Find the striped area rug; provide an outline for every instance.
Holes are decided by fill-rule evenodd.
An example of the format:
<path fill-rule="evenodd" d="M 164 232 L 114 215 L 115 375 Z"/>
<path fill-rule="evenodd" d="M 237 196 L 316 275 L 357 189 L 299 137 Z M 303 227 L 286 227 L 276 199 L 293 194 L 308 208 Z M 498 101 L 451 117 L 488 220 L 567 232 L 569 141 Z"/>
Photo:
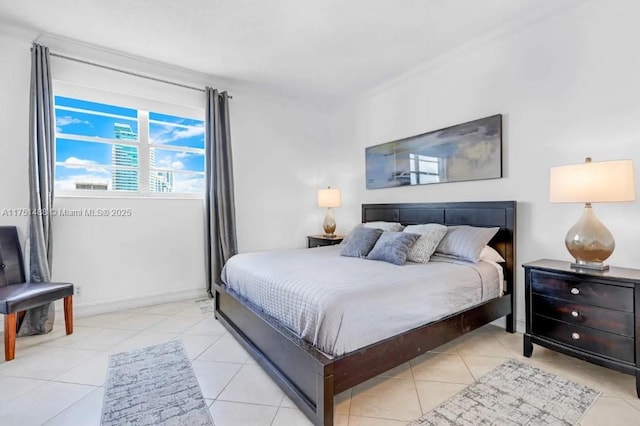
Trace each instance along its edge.
<path fill-rule="evenodd" d="M 105 389 L 101 421 L 101 426 L 117 426 L 126 425 L 149 426 L 164 425 L 168 426 L 179 425 L 210 426 L 214 424 L 188 357 L 181 341 L 176 340 L 133 351 L 110 355 L 108 373 Z"/>

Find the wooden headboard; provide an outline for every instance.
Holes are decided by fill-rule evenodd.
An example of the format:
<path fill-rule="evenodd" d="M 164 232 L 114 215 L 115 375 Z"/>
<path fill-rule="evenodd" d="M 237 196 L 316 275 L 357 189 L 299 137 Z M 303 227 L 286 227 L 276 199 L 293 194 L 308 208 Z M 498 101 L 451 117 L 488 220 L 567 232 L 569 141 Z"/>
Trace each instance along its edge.
<path fill-rule="evenodd" d="M 381 221 L 398 222 L 404 225 L 435 223 L 447 225 L 466 225 L 486 227 L 501 227 L 499 231 L 489 244 L 493 247 L 503 256 L 506 261 L 504 265 L 504 277 L 507 283 L 506 288 L 507 293 L 514 295 L 515 276 L 516 234 L 516 201 L 491 201 L 487 202 L 464 202 L 430 203 L 373 204 L 362 204 L 362 222 Z"/>

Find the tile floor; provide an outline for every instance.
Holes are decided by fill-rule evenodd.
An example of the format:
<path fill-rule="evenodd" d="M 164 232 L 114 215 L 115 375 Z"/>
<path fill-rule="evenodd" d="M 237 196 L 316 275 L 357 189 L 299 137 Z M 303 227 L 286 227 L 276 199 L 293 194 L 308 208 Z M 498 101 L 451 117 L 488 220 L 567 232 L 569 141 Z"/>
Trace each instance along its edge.
<path fill-rule="evenodd" d="M 76 319 L 74 334 L 65 337 L 63 321 L 59 317 L 52 334 L 17 339 L 16 360 L 0 363 L 0 425 L 45 425 L 86 426 L 99 424 L 108 355 L 180 338 L 184 343 L 215 422 L 217 426 L 284 426 L 311 425 L 303 415 L 210 314 L 203 314 L 192 300 Z M 581 421 L 580 425 L 640 425 L 640 400 L 635 397 L 635 378 L 555 353 L 536 345 L 531 360 L 521 356 L 522 335 L 509 334 L 494 326 L 487 326 L 341 394 L 336 403 L 335 426 L 402 426 L 446 400 L 507 359 L 514 358 L 597 389 L 602 395 Z"/>

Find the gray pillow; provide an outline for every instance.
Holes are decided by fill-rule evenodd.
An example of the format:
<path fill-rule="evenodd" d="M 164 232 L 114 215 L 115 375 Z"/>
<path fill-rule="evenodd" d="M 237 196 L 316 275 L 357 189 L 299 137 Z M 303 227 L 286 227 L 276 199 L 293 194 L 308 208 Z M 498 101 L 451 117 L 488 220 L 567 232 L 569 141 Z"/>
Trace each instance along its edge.
<path fill-rule="evenodd" d="M 444 225 L 432 223 L 433 224 L 410 225 L 405 228 L 403 232 L 419 234 L 420 238 L 416 242 L 409 250 L 406 260 L 418 263 L 427 263 L 432 255 L 447 232 L 447 227 Z"/>
<path fill-rule="evenodd" d="M 459 226 L 449 226 L 446 234 L 436 249 L 435 253 L 451 256 L 476 263 L 480 260 L 480 255 L 483 249 L 498 231 L 499 228 L 474 227 L 465 225 Z"/>
<path fill-rule="evenodd" d="M 405 228 L 402 224 L 393 222 L 377 221 L 373 221 L 371 222 L 367 222 L 362 224 L 364 227 L 381 229 L 384 231 L 389 231 L 396 232 L 401 231 Z"/>
<path fill-rule="evenodd" d="M 342 256 L 363 258 L 367 256 L 376 243 L 383 231 L 379 229 L 360 227 L 354 229 L 349 235 L 348 241 L 345 243 L 341 253 Z"/>
<path fill-rule="evenodd" d="M 404 226 L 399 223 L 380 221 L 372 221 L 374 222 L 361 223 L 355 226 L 346 236 L 340 244 L 346 244 L 351 237 L 353 231 L 361 227 L 380 229 L 384 231 L 403 231 Z"/>
<path fill-rule="evenodd" d="M 406 232 L 396 232 L 384 231 L 373 248 L 367 256 L 367 259 L 383 261 L 397 265 L 405 265 L 407 258 L 407 254 L 410 248 L 420 237 L 420 235 Z"/>
<path fill-rule="evenodd" d="M 362 228 L 363 226 L 363 224 L 362 223 L 354 226 L 347 234 L 343 240 L 340 244 L 343 245 L 345 245 L 351 237 L 356 230 Z"/>

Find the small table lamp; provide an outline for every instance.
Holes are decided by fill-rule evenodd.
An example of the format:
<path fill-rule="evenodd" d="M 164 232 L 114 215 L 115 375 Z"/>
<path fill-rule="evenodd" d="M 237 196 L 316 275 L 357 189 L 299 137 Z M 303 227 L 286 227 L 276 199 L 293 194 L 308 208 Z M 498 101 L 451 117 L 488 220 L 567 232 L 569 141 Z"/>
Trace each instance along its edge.
<path fill-rule="evenodd" d="M 593 212 L 591 203 L 635 201 L 635 181 L 632 160 L 622 160 L 598 162 L 593 162 L 587 157 L 584 164 L 570 165 L 550 168 L 550 202 L 585 202 L 585 208 L 582 217 L 568 232 L 565 239 L 565 245 L 576 261 L 570 265 L 574 268 L 584 268 L 606 271 L 609 267 L 603 263 L 612 253 L 615 247 L 615 242 L 611 233 L 597 218 Z"/>
<path fill-rule="evenodd" d="M 327 237 L 335 237 L 336 224 L 330 209 L 336 207 L 341 207 L 341 193 L 339 189 L 333 189 L 329 187 L 325 189 L 318 190 L 318 207 L 327 208 L 327 213 L 323 222 L 324 236 Z"/>

